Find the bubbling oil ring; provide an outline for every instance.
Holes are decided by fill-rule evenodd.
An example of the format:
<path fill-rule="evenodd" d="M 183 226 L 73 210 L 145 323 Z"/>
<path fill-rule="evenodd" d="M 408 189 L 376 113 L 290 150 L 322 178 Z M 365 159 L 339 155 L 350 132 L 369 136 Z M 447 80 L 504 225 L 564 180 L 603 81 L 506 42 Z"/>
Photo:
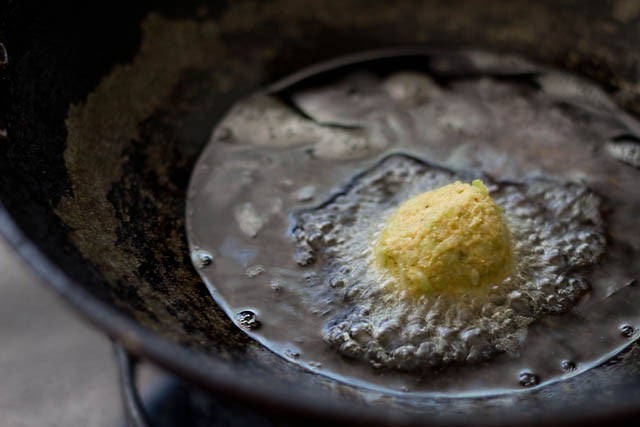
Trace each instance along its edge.
<path fill-rule="evenodd" d="M 516 355 L 527 334 L 527 327 L 535 320 L 547 314 L 566 312 L 589 287 L 580 270 L 593 265 L 604 251 L 603 223 L 599 213 L 600 203 L 598 196 L 579 186 L 549 181 L 533 180 L 519 184 L 487 183 L 495 200 L 502 208 L 512 231 L 517 257 L 516 274 L 495 286 L 487 294 L 413 296 L 394 286 L 393 280 L 383 279 L 371 265 L 371 250 L 380 226 L 398 202 L 462 178 L 451 171 L 432 168 L 417 159 L 400 155 L 392 155 L 358 178 L 345 193 L 316 208 L 297 215 L 295 234 L 299 252 L 320 260 L 323 277 L 313 283 L 327 288 L 330 296 L 316 299 L 313 289 L 308 304 L 327 301 L 323 338 L 344 355 L 367 361 L 377 368 L 393 368 L 405 370 L 430 369 L 453 363 L 477 363 L 503 351 Z M 337 273 L 346 269 L 350 270 L 348 274 Z"/>

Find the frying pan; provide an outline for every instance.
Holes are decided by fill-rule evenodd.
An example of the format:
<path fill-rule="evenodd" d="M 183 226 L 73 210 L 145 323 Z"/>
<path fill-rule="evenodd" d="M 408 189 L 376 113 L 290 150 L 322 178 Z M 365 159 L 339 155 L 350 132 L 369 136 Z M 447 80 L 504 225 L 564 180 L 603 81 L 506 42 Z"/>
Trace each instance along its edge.
<path fill-rule="evenodd" d="M 595 80 L 632 114 L 640 114 L 640 6 L 635 1 L 405 1 L 332 1 L 302 2 L 290 0 L 219 2 L 180 1 L 90 2 L 53 2 L 27 0 L 4 3 L 0 15 L 0 230 L 26 262 L 79 312 L 132 353 L 148 359 L 211 392 L 274 411 L 350 424 L 387 425 L 487 425 L 594 424 L 631 419 L 640 412 L 640 349 L 635 345 L 607 364 L 565 381 L 517 395 L 462 399 L 413 397 L 409 394 L 386 394 L 346 385 L 306 371 L 272 354 L 237 330 L 216 305 L 190 264 L 184 229 L 185 190 L 192 167 L 215 122 L 235 100 L 257 88 L 311 64 L 345 54 L 384 47 L 419 45 L 440 49 L 473 48 L 520 54 L 539 62 L 564 68 Z"/>

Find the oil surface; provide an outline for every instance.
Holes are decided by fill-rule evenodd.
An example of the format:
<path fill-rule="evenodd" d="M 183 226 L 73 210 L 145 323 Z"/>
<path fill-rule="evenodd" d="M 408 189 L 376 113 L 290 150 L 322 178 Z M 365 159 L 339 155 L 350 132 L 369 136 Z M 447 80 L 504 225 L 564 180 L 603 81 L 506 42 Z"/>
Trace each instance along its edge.
<path fill-rule="evenodd" d="M 475 52 L 389 56 L 359 63 L 347 60 L 296 75 L 236 104 L 217 126 L 194 171 L 187 199 L 187 230 L 194 261 L 216 301 L 243 330 L 275 352 L 314 371 L 354 384 L 404 392 L 468 395 L 508 392 L 540 385 L 575 375 L 603 362 L 633 342 L 640 319 L 640 292 L 634 284 L 640 275 L 640 235 L 637 224 L 640 201 L 637 139 L 640 123 L 619 109 L 602 90 L 576 77 L 515 58 Z M 388 319 L 407 317 L 412 309 L 400 303 L 390 310 L 361 310 L 366 304 L 378 304 L 358 278 L 367 278 L 366 244 L 387 211 L 411 195 L 462 178 L 482 177 L 492 182 L 492 195 L 501 199 L 523 253 L 529 251 L 539 269 L 522 276 L 528 291 L 498 295 L 493 304 L 527 319 L 513 328 L 494 329 L 492 338 L 473 331 L 475 318 L 459 319 L 454 335 L 468 346 L 461 352 L 455 339 L 438 352 L 436 346 L 428 349 L 438 362 L 429 367 L 418 362 L 420 344 L 451 335 L 451 322 L 421 314 L 422 327 L 435 325 L 427 338 L 407 334 L 407 343 L 378 339 L 386 359 L 367 356 L 351 328 L 371 319 L 368 328 L 389 329 L 392 334 L 413 324 L 404 320 L 390 329 Z M 325 216 L 340 198 L 350 207 L 341 218 L 351 225 L 337 233 Z M 394 180 L 387 179 L 397 171 L 406 172 Z"/>

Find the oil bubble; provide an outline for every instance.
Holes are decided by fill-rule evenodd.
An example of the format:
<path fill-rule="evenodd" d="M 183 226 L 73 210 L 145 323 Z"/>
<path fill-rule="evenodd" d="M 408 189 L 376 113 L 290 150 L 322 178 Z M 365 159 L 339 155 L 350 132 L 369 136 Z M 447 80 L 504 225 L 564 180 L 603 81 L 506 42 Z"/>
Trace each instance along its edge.
<path fill-rule="evenodd" d="M 296 264 L 302 267 L 308 266 L 313 264 L 317 261 L 313 250 L 310 246 L 304 247 L 300 246 L 296 247 L 294 256 L 294 260 Z"/>
<path fill-rule="evenodd" d="M 329 281 L 329 286 L 332 288 L 340 288 L 344 287 L 345 283 L 345 281 L 343 277 L 332 277 Z"/>
<path fill-rule="evenodd" d="M 205 268 L 209 266 L 213 263 L 213 256 L 209 253 L 205 251 L 197 251 L 192 254 L 192 259 L 195 265 L 199 268 Z"/>
<path fill-rule="evenodd" d="M 625 324 L 626 325 L 621 325 L 619 329 L 622 336 L 626 338 L 631 338 L 635 333 L 635 329 L 633 326 Z"/>
<path fill-rule="evenodd" d="M 519 383 L 521 386 L 529 388 L 529 387 L 533 387 L 539 384 L 540 380 L 538 376 L 532 373 L 528 372 L 522 372 L 519 376 Z"/>
<path fill-rule="evenodd" d="M 300 352 L 296 350 L 292 349 L 286 349 L 285 352 L 284 352 L 287 357 L 294 359 L 296 359 L 300 357 Z"/>
<path fill-rule="evenodd" d="M 236 318 L 240 326 L 247 329 L 254 330 L 260 328 L 261 322 L 257 318 L 256 314 L 252 311 L 248 310 L 244 310 L 236 314 Z"/>
<path fill-rule="evenodd" d="M 561 363 L 561 368 L 564 373 L 568 373 L 574 371 L 576 368 L 576 363 L 570 360 L 562 360 Z"/>

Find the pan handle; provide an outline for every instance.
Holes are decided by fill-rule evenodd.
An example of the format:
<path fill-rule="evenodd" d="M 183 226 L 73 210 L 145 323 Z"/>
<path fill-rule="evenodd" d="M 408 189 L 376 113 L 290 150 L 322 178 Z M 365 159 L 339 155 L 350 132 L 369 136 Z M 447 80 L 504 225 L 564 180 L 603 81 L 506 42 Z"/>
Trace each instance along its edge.
<path fill-rule="evenodd" d="M 150 427 L 149 419 L 143 405 L 138 392 L 136 384 L 135 373 L 138 360 L 128 352 L 119 344 L 114 342 L 114 347 L 117 365 L 119 373 L 119 381 L 126 421 L 128 427 Z"/>

